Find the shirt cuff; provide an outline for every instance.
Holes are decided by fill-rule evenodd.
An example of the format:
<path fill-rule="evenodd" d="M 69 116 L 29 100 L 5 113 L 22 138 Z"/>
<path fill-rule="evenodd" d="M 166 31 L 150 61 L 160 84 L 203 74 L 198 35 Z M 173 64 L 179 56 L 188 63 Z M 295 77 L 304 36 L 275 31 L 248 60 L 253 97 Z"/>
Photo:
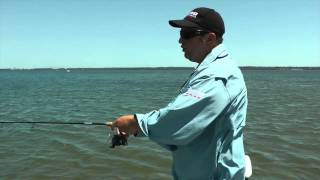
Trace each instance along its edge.
<path fill-rule="evenodd" d="M 145 123 L 143 121 L 144 114 L 134 114 L 134 118 L 137 120 L 140 130 L 137 134 L 136 136 L 139 137 L 148 136 L 148 134 L 145 127 L 144 126 Z"/>

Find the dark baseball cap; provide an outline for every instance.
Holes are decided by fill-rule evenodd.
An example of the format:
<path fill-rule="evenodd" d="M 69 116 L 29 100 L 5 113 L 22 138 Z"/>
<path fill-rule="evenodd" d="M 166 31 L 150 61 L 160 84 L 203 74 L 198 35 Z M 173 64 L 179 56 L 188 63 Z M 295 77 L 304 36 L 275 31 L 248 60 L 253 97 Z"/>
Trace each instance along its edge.
<path fill-rule="evenodd" d="M 225 31 L 225 28 L 223 20 L 220 14 L 214 10 L 209 8 L 201 7 L 193 10 L 182 20 L 169 20 L 169 24 L 174 27 L 179 28 L 192 28 L 204 30 L 216 33 L 217 35 L 222 37 Z"/>

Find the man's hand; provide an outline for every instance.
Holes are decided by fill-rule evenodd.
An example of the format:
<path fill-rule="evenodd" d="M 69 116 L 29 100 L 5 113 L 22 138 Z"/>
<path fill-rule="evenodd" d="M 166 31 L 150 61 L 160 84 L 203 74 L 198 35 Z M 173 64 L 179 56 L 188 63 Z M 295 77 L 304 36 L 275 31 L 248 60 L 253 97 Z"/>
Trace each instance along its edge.
<path fill-rule="evenodd" d="M 114 121 L 111 126 L 111 128 L 113 128 L 117 127 L 122 135 L 123 134 L 124 134 L 128 136 L 131 134 L 132 134 L 136 135 L 139 131 L 140 129 L 137 120 L 136 120 L 134 115 L 123 115 L 125 116 L 121 116 Z"/>

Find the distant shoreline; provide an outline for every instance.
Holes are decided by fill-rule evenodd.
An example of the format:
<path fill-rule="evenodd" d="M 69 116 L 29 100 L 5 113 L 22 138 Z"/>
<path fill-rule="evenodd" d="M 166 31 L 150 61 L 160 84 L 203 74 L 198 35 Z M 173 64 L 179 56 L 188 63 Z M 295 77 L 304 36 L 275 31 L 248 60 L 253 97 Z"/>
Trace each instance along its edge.
<path fill-rule="evenodd" d="M 320 70 L 320 67 L 289 67 L 291 66 L 285 67 L 267 67 L 251 66 L 241 66 L 239 67 L 243 70 Z"/>
<path fill-rule="evenodd" d="M 0 70 L 67 70 L 92 70 L 189 70 L 194 68 L 192 67 L 114 67 L 110 68 L 0 68 Z M 298 70 L 296 71 L 303 70 L 320 70 L 320 66 L 318 67 L 272 67 L 251 66 L 250 66 L 240 66 L 240 69 L 243 70 Z"/>

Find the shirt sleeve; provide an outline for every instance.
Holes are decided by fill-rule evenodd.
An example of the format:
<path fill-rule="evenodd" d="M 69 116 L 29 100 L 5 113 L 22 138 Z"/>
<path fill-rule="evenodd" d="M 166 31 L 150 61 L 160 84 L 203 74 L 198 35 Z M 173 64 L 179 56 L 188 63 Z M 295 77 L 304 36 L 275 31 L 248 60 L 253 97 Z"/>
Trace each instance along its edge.
<path fill-rule="evenodd" d="M 179 94 L 176 98 L 165 107 L 159 110 L 155 110 L 145 114 L 136 114 L 139 125 L 144 135 L 148 136 L 151 140 L 164 145 L 186 145 L 202 133 L 206 127 L 216 119 L 220 115 L 230 102 L 228 93 L 222 81 L 216 81 L 214 77 L 205 76 L 192 81 L 184 92 Z"/>

